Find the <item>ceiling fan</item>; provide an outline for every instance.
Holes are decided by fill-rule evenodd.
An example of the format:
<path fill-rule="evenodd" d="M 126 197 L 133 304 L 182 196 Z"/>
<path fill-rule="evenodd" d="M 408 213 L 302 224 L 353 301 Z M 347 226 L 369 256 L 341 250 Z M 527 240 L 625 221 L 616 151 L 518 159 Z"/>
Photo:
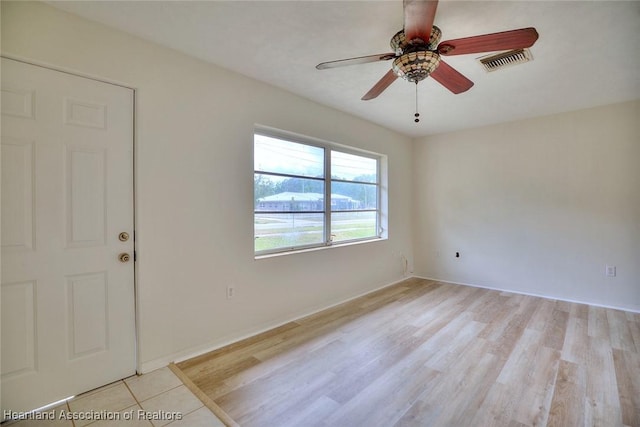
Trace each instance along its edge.
<path fill-rule="evenodd" d="M 438 4 L 438 0 L 403 0 L 404 27 L 392 37 L 390 44 L 393 52 L 319 63 L 316 67 L 318 70 L 389 60 L 393 59 L 392 67 L 361 99 L 370 100 L 376 98 L 399 77 L 416 84 L 430 76 L 455 94 L 465 92 L 473 86 L 472 82 L 441 59 L 441 56 L 446 56 L 528 48 L 539 38 L 536 29 L 532 27 L 457 39 L 440 42 L 442 31 L 433 24 Z M 416 123 L 419 115 L 416 111 Z"/>

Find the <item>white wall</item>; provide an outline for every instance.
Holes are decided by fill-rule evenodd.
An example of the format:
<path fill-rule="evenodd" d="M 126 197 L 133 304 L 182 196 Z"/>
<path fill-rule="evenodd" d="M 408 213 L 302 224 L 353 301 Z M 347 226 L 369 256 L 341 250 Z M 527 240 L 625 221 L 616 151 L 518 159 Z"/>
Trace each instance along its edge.
<path fill-rule="evenodd" d="M 400 252 L 411 258 L 411 140 L 383 128 L 184 55 L 69 14 L 40 3 L 2 1 L 2 53 L 121 83 L 136 89 L 138 291 L 139 295 L 139 356 L 143 372 L 178 358 L 219 345 L 401 279 L 403 273 Z M 253 259 L 253 219 L 252 138 L 255 123 L 374 151 L 388 156 L 389 182 L 389 240 L 260 260 Z M 224 290 L 229 283 L 237 286 L 235 298 L 227 301 Z"/>
<path fill-rule="evenodd" d="M 632 102 L 424 138 L 415 141 L 414 152 L 415 195 L 414 252 L 416 274 L 420 276 L 635 310 L 640 309 L 640 102 Z M 617 267 L 617 277 L 604 277 L 606 263 Z M 453 256 L 458 250 L 460 258 Z"/>

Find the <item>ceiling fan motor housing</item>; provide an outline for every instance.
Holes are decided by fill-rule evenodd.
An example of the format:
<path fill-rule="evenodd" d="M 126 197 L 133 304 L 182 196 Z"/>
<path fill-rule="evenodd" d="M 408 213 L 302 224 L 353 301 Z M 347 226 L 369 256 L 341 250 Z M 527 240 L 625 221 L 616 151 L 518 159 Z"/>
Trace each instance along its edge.
<path fill-rule="evenodd" d="M 426 43 L 426 50 L 430 50 L 435 51 L 441 38 L 442 34 L 441 30 L 436 26 L 434 25 L 431 30 L 430 37 L 427 43 L 421 39 L 417 38 L 407 42 L 405 35 L 404 30 L 400 30 L 394 35 L 390 41 L 390 46 L 397 56 L 404 54 L 408 46 L 415 46 L 419 45 L 423 47 Z"/>

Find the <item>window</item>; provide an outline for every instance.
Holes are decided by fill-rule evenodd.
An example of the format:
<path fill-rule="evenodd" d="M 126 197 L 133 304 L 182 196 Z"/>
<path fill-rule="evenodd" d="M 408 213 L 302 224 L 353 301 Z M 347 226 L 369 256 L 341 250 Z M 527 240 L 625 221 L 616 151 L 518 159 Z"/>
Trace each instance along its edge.
<path fill-rule="evenodd" d="M 254 140 L 254 251 L 258 255 L 381 238 L 382 234 L 380 200 L 380 178 L 381 156 L 350 149 L 346 147 L 268 132 L 255 132 Z"/>

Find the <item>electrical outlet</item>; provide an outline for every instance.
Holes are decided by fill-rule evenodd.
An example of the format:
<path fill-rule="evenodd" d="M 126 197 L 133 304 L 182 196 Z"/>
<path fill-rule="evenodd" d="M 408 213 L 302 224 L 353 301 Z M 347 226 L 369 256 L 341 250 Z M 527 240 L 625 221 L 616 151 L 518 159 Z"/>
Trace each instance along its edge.
<path fill-rule="evenodd" d="M 227 299 L 231 299 L 234 297 L 235 293 L 235 287 L 233 286 L 228 286 L 227 289 Z"/>
<path fill-rule="evenodd" d="M 616 266 L 614 266 L 606 265 L 605 270 L 605 275 L 608 277 L 615 277 L 616 275 Z"/>

